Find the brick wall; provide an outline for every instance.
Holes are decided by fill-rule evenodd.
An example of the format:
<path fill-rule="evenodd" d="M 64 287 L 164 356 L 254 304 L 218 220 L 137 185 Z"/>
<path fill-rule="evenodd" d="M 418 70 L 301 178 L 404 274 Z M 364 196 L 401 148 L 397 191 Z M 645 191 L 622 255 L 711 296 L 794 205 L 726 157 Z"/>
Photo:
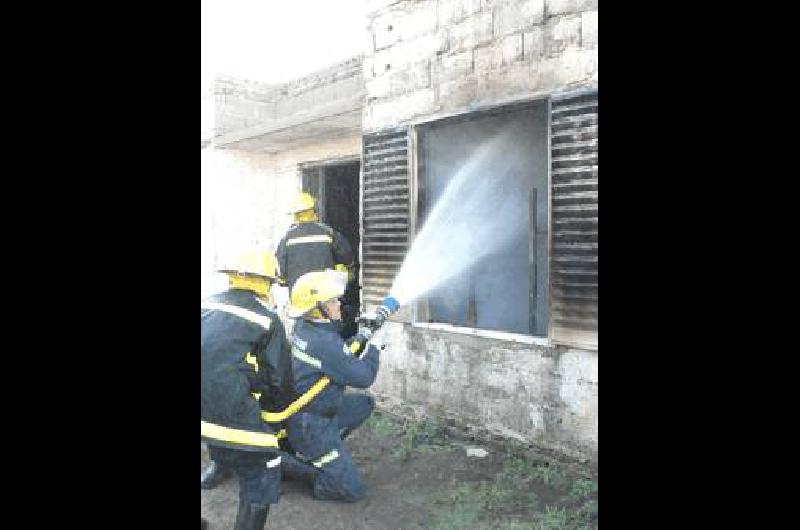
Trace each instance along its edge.
<path fill-rule="evenodd" d="M 362 127 L 371 131 L 400 124 L 421 117 L 434 117 L 479 106 L 532 97 L 570 86 L 596 86 L 598 78 L 597 59 L 597 0 L 420 0 L 382 1 L 368 1 L 368 32 L 363 68 L 367 98 Z"/>

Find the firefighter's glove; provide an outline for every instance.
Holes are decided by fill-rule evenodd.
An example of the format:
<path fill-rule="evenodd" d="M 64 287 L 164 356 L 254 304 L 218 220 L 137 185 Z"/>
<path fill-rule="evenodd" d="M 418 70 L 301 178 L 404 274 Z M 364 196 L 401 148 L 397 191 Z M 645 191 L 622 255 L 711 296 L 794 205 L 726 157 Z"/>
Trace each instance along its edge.
<path fill-rule="evenodd" d="M 385 328 L 382 327 L 375 331 L 372 335 L 370 339 L 370 344 L 375 346 L 381 352 L 385 347 L 385 343 L 386 339 L 385 334 Z"/>

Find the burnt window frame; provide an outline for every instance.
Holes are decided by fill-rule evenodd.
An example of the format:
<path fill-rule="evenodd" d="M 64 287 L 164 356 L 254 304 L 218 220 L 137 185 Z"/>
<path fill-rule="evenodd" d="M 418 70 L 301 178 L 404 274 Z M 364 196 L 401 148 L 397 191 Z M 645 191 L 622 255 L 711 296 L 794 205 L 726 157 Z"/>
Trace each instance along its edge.
<path fill-rule="evenodd" d="M 594 159 L 590 166 L 579 171 L 587 174 L 580 177 L 589 179 L 578 187 L 590 189 L 591 200 L 595 203 L 588 208 L 598 211 L 598 168 L 597 133 L 599 94 L 597 85 L 568 88 L 528 98 L 521 98 L 447 114 L 440 114 L 408 122 L 404 125 L 362 133 L 362 181 L 360 186 L 362 226 L 363 231 L 365 167 L 367 155 L 366 143 L 384 135 L 392 135 L 403 131 L 406 136 L 407 156 L 408 229 L 406 233 L 406 244 L 409 249 L 417 233 L 419 204 L 418 129 L 430 123 L 453 117 L 484 112 L 502 111 L 516 104 L 523 105 L 544 101 L 546 105 L 547 134 L 545 138 L 547 162 L 547 181 L 548 205 L 546 246 L 547 252 L 547 297 L 546 301 L 548 322 L 545 335 L 534 335 L 490 330 L 482 328 L 466 328 L 443 323 L 428 323 L 427 306 L 425 302 L 417 302 L 401 308 L 390 320 L 409 324 L 413 326 L 468 334 L 543 346 L 562 345 L 598 351 L 597 300 L 598 282 L 594 281 L 594 308 L 588 308 L 588 315 L 581 316 L 582 310 L 578 307 L 576 324 L 586 324 L 589 328 L 574 333 L 579 328 L 569 329 L 555 326 L 554 281 L 554 198 L 556 193 L 554 181 L 554 126 L 554 101 L 559 106 L 566 100 L 576 98 L 594 98 L 594 108 L 579 120 L 593 122 L 588 127 L 594 133 L 592 146 L 588 148 L 588 157 Z M 593 275 L 598 276 L 597 260 L 598 250 L 597 240 L 599 232 L 596 227 L 587 227 L 595 241 L 593 246 L 594 266 Z M 360 281 L 362 288 L 369 283 L 362 270 Z M 369 285 L 374 290 L 385 290 L 388 295 L 388 287 Z M 370 304 L 362 300 L 362 310 L 371 308 Z M 575 134 L 583 140 L 583 130 L 568 134 Z M 558 234 L 560 238 L 564 236 L 569 240 L 570 234 Z M 597 223 L 596 216 L 592 222 Z M 590 319 L 583 322 L 584 317 Z"/>
<path fill-rule="evenodd" d="M 531 282 L 530 292 L 531 296 L 546 296 L 545 329 L 544 334 L 483 328 L 477 327 L 475 319 L 461 326 L 444 322 L 430 321 L 430 310 L 427 297 L 423 297 L 415 302 L 411 310 L 410 322 L 416 326 L 433 327 L 456 331 L 464 330 L 477 335 L 500 336 L 528 341 L 549 343 L 552 333 L 552 320 L 551 316 L 552 296 L 550 268 L 552 240 L 551 236 L 552 210 L 551 141 L 550 131 L 552 115 L 550 95 L 501 103 L 451 114 L 432 117 L 412 123 L 409 128 L 409 188 L 411 204 L 409 210 L 409 245 L 413 245 L 413 241 L 417 234 L 417 227 L 420 223 L 419 213 L 421 208 L 420 189 L 419 130 L 432 124 L 446 122 L 470 121 L 494 115 L 507 114 L 517 108 L 527 108 L 540 104 L 544 105 L 546 118 L 545 129 L 546 176 L 547 200 L 548 205 L 546 243 L 546 282 L 548 286 L 546 295 L 537 294 L 535 282 Z M 528 239 L 529 245 L 534 238 L 535 226 L 531 228 L 531 221 L 529 218 Z M 538 273 L 535 259 L 530 273 L 533 278 Z M 528 307 L 530 312 L 535 301 L 530 298 Z M 471 289 L 471 298 L 474 306 L 475 291 Z"/>

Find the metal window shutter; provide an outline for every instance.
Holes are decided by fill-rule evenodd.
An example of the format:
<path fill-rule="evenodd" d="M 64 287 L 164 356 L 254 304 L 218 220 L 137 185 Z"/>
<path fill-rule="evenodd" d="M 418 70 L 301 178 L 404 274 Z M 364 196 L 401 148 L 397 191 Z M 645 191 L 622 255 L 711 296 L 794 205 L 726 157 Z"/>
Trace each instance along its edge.
<path fill-rule="evenodd" d="M 362 249 L 361 260 L 362 310 L 368 305 L 379 304 L 388 293 L 404 259 L 409 246 L 410 208 L 411 196 L 409 181 L 408 140 L 409 136 L 406 128 L 383 131 L 363 136 L 361 197 L 362 229 L 361 243 Z"/>
<path fill-rule="evenodd" d="M 551 249 L 550 256 L 551 278 L 551 306 L 550 335 L 553 342 L 596 350 L 598 344 L 598 92 L 594 89 L 556 95 L 551 99 Z"/>

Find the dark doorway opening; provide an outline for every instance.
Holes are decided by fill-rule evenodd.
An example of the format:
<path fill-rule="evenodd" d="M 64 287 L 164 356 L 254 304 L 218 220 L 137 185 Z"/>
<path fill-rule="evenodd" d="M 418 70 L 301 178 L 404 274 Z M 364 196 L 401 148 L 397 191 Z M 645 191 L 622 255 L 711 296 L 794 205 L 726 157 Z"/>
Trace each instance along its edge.
<path fill-rule="evenodd" d="M 353 272 L 353 279 L 349 284 L 342 301 L 343 319 L 346 325 L 341 334 L 348 337 L 356 333 L 355 321 L 360 305 L 360 287 L 358 283 L 360 262 L 359 185 L 360 162 L 354 161 L 305 166 L 302 171 L 302 189 L 315 197 L 318 203 L 318 211 L 320 220 L 341 233 L 348 241 L 353 249 L 355 257 L 355 266 Z"/>

